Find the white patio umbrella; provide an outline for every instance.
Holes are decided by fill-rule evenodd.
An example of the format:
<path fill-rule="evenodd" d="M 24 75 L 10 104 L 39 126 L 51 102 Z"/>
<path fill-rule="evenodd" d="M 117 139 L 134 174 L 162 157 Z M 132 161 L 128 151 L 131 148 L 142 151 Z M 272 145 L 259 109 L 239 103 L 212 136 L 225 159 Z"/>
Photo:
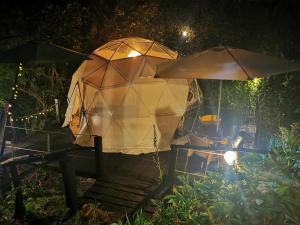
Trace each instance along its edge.
<path fill-rule="evenodd" d="M 218 118 L 220 113 L 220 106 L 221 96 L 222 80 L 250 80 L 256 78 L 260 78 L 278 74 L 296 71 L 300 71 L 300 63 L 296 63 L 263 54 L 242 49 L 220 46 L 197 53 L 168 62 L 163 63 L 158 65 L 157 69 L 157 73 L 155 77 L 159 78 L 198 79 L 213 79 L 220 80 L 218 108 Z"/>

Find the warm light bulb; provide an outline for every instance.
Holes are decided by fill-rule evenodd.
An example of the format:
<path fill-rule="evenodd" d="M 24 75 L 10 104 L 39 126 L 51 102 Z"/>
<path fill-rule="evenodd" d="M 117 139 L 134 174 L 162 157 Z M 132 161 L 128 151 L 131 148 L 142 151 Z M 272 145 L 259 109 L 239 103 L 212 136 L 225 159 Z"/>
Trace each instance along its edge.
<path fill-rule="evenodd" d="M 134 50 L 132 51 L 128 54 L 128 57 L 134 57 L 139 56 L 142 54 Z"/>
<path fill-rule="evenodd" d="M 237 152 L 235 151 L 227 151 L 226 153 L 225 151 L 224 157 L 225 161 L 230 165 L 233 165 L 234 163 L 237 159 Z"/>
<path fill-rule="evenodd" d="M 182 31 L 182 36 L 185 37 L 189 34 L 188 33 L 187 31 Z"/>

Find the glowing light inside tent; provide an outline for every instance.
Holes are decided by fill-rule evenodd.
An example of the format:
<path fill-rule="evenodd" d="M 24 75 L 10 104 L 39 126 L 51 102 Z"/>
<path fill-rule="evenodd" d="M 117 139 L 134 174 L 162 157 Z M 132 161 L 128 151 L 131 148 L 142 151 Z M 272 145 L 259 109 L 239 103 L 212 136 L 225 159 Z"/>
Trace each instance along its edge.
<path fill-rule="evenodd" d="M 185 37 L 188 35 L 188 32 L 184 30 L 183 32 L 182 30 L 182 36 Z"/>
<path fill-rule="evenodd" d="M 227 151 L 226 153 L 225 151 L 224 157 L 225 161 L 230 165 L 233 165 L 237 159 L 237 152 L 233 151 Z"/>
<path fill-rule="evenodd" d="M 132 51 L 128 54 L 128 57 L 136 57 L 141 55 L 142 54 L 134 50 Z"/>

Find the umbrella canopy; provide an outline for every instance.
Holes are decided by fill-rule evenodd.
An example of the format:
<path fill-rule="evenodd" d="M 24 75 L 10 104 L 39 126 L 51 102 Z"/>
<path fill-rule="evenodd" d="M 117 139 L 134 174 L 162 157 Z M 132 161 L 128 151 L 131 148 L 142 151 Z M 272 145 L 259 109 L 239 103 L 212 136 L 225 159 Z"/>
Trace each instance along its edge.
<path fill-rule="evenodd" d="M 215 47 L 186 57 L 180 58 L 174 61 L 160 64 L 157 71 L 156 77 L 161 78 L 183 78 L 190 79 L 194 78 L 201 79 L 234 80 L 244 80 L 253 79 L 257 77 L 264 77 L 277 74 L 296 71 L 300 70 L 300 64 L 287 61 L 287 60 L 277 58 L 254 52 L 246 50 L 221 46 L 219 47 Z"/>
<path fill-rule="evenodd" d="M 177 53 L 154 41 L 141 38 L 125 38 L 111 41 L 95 50 L 90 56 L 92 60 L 84 61 L 73 75 L 68 97 L 69 104 L 66 112 L 64 126 L 69 125 L 76 139 L 74 143 L 84 146 L 94 146 L 92 135 L 98 135 L 103 137 L 103 151 L 108 152 L 120 152 L 128 154 L 138 154 L 152 152 L 156 150 L 169 150 L 173 135 L 186 109 L 189 86 L 187 79 L 154 79 L 157 64 L 176 59 Z"/>
<path fill-rule="evenodd" d="M 86 55 L 54 44 L 43 42 L 34 41 L 30 41 L 30 42 L 12 49 L 5 51 L 0 54 L 0 62 L 3 63 L 20 63 L 18 62 L 28 63 L 32 62 L 39 63 L 60 62 L 75 61 L 81 61 L 89 59 Z"/>

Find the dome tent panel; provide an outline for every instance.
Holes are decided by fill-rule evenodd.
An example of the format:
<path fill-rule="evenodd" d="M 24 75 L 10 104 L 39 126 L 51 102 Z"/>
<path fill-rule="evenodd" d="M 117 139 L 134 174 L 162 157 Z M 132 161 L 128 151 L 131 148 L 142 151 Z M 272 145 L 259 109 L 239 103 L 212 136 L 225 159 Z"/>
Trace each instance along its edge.
<path fill-rule="evenodd" d="M 106 69 L 105 73 L 104 78 L 100 87 L 101 88 L 106 88 L 123 85 L 127 84 L 128 81 L 109 63 Z"/>
<path fill-rule="evenodd" d="M 178 104 L 176 97 L 174 96 L 169 87 L 167 83 L 160 98 L 157 106 L 155 111 L 155 115 L 183 115 L 184 111 L 185 111 L 185 107 L 182 107 L 182 105 Z M 185 95 L 182 96 L 185 97 L 187 100 L 187 94 Z"/>
<path fill-rule="evenodd" d="M 156 72 L 156 65 L 161 63 L 169 61 L 169 59 L 158 58 L 151 56 L 145 56 L 144 59 L 145 61 L 144 66 L 142 71 L 141 76 L 146 77 L 154 78 L 152 77 L 155 76 Z"/>
<path fill-rule="evenodd" d="M 142 117 L 140 118 L 125 118 L 121 120 L 120 121 L 121 126 L 122 126 L 131 137 L 131 138 L 134 142 L 134 146 L 138 147 L 138 143 L 146 136 L 148 130 L 152 127 L 153 127 L 153 121 L 151 117 L 147 117 L 143 118 Z"/>
<path fill-rule="evenodd" d="M 173 105 L 176 106 L 178 110 L 178 111 L 182 112 L 182 110 L 186 111 L 185 110 L 187 106 L 187 102 L 189 87 L 189 82 L 186 80 L 184 81 L 176 79 L 169 79 L 166 86 L 171 93 L 171 94 L 176 100 L 176 104 Z M 185 81 L 186 85 L 182 85 Z M 188 93 L 186 94 L 181 94 L 183 93 Z M 181 107 L 184 106 L 186 107 Z M 180 107 L 177 107 L 178 106 Z"/>
<path fill-rule="evenodd" d="M 88 118 L 91 124 L 93 124 L 93 126 L 91 126 L 91 132 L 94 133 L 99 134 L 103 134 L 100 136 L 104 136 L 106 134 L 111 123 L 111 119 L 108 117 L 99 117 L 99 115 L 97 114 L 93 114 L 88 117 Z"/>
<path fill-rule="evenodd" d="M 170 59 L 174 59 L 170 54 L 161 48 L 159 47 L 160 46 L 154 43 L 149 50 L 148 49 L 147 55 L 155 57 Z"/>
<path fill-rule="evenodd" d="M 148 111 L 146 106 L 141 99 L 138 94 L 135 90 L 132 85 L 131 85 L 122 103 L 122 111 L 120 114 L 122 119 L 123 118 L 135 118 L 146 117 L 150 115 L 150 112 Z"/>
<path fill-rule="evenodd" d="M 101 87 L 108 64 L 105 64 L 103 65 L 87 75 L 83 78 L 82 79 L 83 82 L 89 84 L 94 87 L 99 89 Z"/>
<path fill-rule="evenodd" d="M 140 81 L 134 82 L 133 87 L 136 91 L 141 100 L 144 104 L 148 110 L 151 115 L 155 114 L 155 110 L 157 106 L 164 89 L 166 84 L 167 84 L 167 81 L 162 79 L 154 79 L 156 80 L 148 81 Z"/>
<path fill-rule="evenodd" d="M 122 43 L 121 44 L 115 53 L 112 55 L 111 60 L 115 60 L 129 58 L 142 55 L 143 54 L 130 47 L 126 44 Z"/>
<path fill-rule="evenodd" d="M 87 109 L 86 107 L 86 112 L 90 115 L 94 115 L 94 114 L 98 116 L 104 117 L 108 117 L 112 115 L 112 113 L 109 108 L 110 107 L 106 104 L 105 100 L 102 95 L 101 92 L 98 91 L 95 95 L 95 96 L 91 104 Z"/>
<path fill-rule="evenodd" d="M 153 41 L 140 38 L 125 38 L 113 41 L 106 44 L 97 49 L 93 53 L 93 59 L 89 64 L 85 63 L 85 69 L 79 68 L 74 75 L 79 87 L 78 91 L 85 90 L 80 94 L 84 94 L 83 102 L 80 106 L 80 111 L 76 113 L 80 116 L 79 133 L 84 135 L 76 135 L 76 143 L 83 146 L 93 146 L 93 139 L 91 135 L 101 135 L 103 138 L 103 152 L 120 152 L 128 154 L 138 154 L 152 152 L 156 150 L 153 144 L 154 131 L 153 124 L 156 128 L 156 135 L 159 145 L 159 150 L 168 150 L 177 125 L 185 110 L 186 104 L 183 100 L 188 95 L 188 83 L 184 80 L 178 80 L 179 83 L 172 84 L 168 87 L 168 80 L 164 79 L 154 79 L 157 64 L 174 59 L 177 53 Z M 73 115 L 70 116 L 71 120 L 66 118 L 66 124 L 71 124 Z M 74 101 L 68 105 L 68 110 L 73 107 Z M 170 87 L 177 89 L 173 91 L 169 90 Z M 167 118 L 166 122 L 161 118 Z"/>
<path fill-rule="evenodd" d="M 115 152 L 115 149 L 123 149 L 119 152 L 124 152 L 127 147 L 130 146 L 134 146 L 134 141 L 130 135 L 127 132 L 119 123 L 117 119 L 113 119 L 110 124 L 109 127 L 103 137 L 103 148 L 105 149 L 109 152 Z"/>
<path fill-rule="evenodd" d="M 171 144 L 173 138 L 174 132 L 178 126 L 178 125 L 181 120 L 182 116 L 178 115 L 160 115 L 156 117 L 156 125 L 158 132 L 159 130 L 160 136 L 157 141 L 158 147 L 159 149 L 166 150 L 170 149 L 170 142 Z"/>
<path fill-rule="evenodd" d="M 97 55 L 104 58 L 105 59 L 110 60 L 115 53 L 118 49 L 120 47 L 121 43 L 116 43 L 118 44 L 115 44 L 106 48 L 104 48 L 97 50 L 94 51 L 93 54 Z"/>
<path fill-rule="evenodd" d="M 111 116 L 115 118 L 119 111 L 121 112 L 122 110 L 122 103 L 129 89 L 129 86 L 122 86 L 120 87 L 105 89 L 101 90 L 101 93 L 108 107 L 112 114 Z"/>
<path fill-rule="evenodd" d="M 131 42 L 126 44 L 128 44 L 128 45 L 136 51 L 144 55 L 145 55 L 150 48 L 153 44 L 152 42 Z"/>
<path fill-rule="evenodd" d="M 144 57 L 130 57 L 132 58 L 116 60 L 110 62 L 117 71 L 122 74 L 122 75 L 127 81 L 131 81 L 133 80 L 137 77 L 139 77 L 142 71 L 143 66 L 144 62 Z"/>
<path fill-rule="evenodd" d="M 178 53 L 173 51 L 166 47 L 158 43 L 155 44 L 158 46 L 168 54 L 171 58 L 176 59 L 178 57 Z"/>

